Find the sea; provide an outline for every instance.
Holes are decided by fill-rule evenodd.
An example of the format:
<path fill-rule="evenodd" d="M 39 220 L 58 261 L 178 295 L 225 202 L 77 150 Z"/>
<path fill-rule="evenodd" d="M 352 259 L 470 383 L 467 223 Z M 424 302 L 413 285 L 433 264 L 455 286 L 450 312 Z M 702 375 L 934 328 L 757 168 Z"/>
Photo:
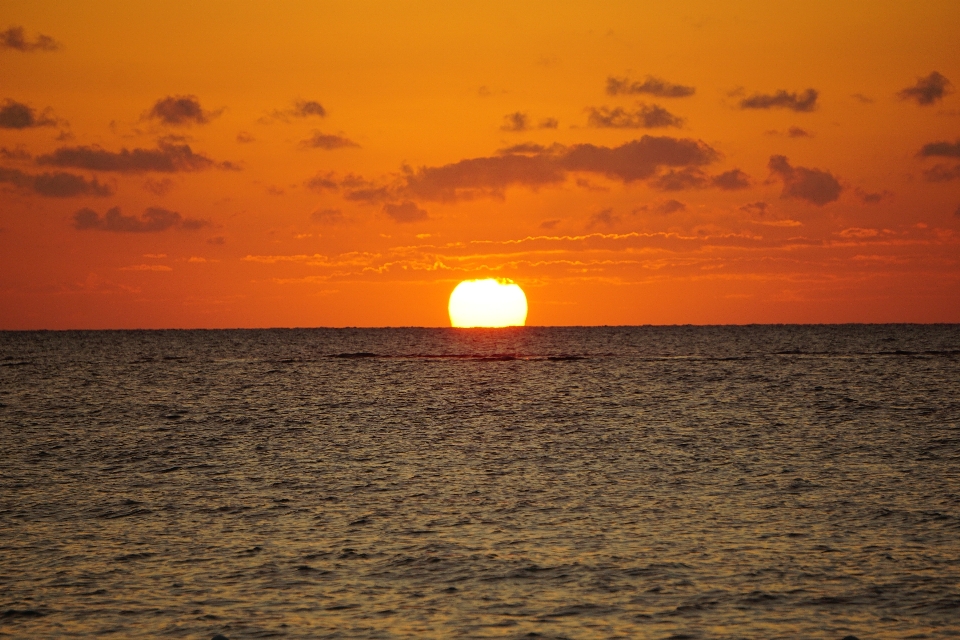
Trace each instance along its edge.
<path fill-rule="evenodd" d="M 331 329 L 0 332 L 0 636 L 15 638 L 618 638 L 692 639 L 725 638 L 960 638 L 960 325 L 765 325 L 470 329 Z"/>

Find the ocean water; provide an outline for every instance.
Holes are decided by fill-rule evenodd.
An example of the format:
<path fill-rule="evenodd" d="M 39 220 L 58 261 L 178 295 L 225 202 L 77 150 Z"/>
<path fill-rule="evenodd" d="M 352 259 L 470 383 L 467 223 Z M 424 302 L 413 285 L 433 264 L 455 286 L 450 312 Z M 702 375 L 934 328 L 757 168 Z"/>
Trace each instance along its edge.
<path fill-rule="evenodd" d="M 19 638 L 117 637 L 262 638 L 948 638 L 960 637 L 960 325 L 712 327 L 54 332 L 0 332 L 0 635 Z"/>

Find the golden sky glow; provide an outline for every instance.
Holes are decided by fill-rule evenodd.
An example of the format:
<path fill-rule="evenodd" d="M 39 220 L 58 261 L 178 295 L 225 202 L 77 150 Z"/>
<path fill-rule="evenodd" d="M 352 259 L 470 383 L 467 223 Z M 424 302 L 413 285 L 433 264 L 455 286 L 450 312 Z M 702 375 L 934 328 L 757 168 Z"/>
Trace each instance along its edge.
<path fill-rule="evenodd" d="M 280 2 L 271 3 L 3 2 L 0 13 L 0 329 L 33 328 L 448 325 L 447 299 L 458 281 L 510 277 L 526 291 L 533 325 L 679 323 L 960 321 L 960 47 L 955 43 L 960 7 L 956 2 L 812 2 L 530 3 Z"/>

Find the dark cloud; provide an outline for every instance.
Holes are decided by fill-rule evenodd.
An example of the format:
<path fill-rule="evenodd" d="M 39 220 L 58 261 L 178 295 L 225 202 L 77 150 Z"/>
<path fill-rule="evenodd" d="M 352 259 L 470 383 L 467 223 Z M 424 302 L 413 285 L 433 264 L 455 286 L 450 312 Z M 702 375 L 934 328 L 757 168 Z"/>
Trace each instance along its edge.
<path fill-rule="evenodd" d="M 343 223 L 345 218 L 341 210 L 328 208 L 326 209 L 319 209 L 312 212 L 310 217 L 315 223 L 334 225 Z"/>
<path fill-rule="evenodd" d="M 58 124 L 56 119 L 52 118 L 49 114 L 49 109 L 39 114 L 28 105 L 7 99 L 0 109 L 0 128 L 13 129 L 21 129 L 45 126 L 55 126 Z"/>
<path fill-rule="evenodd" d="M 326 117 L 326 111 L 319 102 L 311 100 L 308 101 L 300 100 L 296 102 L 294 109 L 290 112 L 292 116 L 304 118 L 305 117 L 313 116 Z"/>
<path fill-rule="evenodd" d="M 719 159 L 719 154 L 707 144 L 690 139 L 680 139 L 664 136 L 645 136 L 638 140 L 634 140 L 612 148 L 583 144 L 575 145 L 566 149 L 558 160 L 558 164 L 567 170 L 597 173 L 626 182 L 650 178 L 661 167 L 695 167 L 709 164 Z"/>
<path fill-rule="evenodd" d="M 875 204 L 887 199 L 891 198 L 893 194 L 889 190 L 884 190 L 880 192 L 868 192 L 858 187 L 855 191 L 856 196 L 860 199 L 863 204 Z"/>
<path fill-rule="evenodd" d="M 960 178 L 960 164 L 956 165 L 952 167 L 945 164 L 938 164 L 924 171 L 924 175 L 927 180 L 933 182 L 945 182 Z"/>
<path fill-rule="evenodd" d="M 185 230 L 195 230 L 208 225 L 209 221 L 188 218 L 184 218 L 177 212 L 155 207 L 148 208 L 141 217 L 123 215 L 119 207 L 112 207 L 102 217 L 93 210 L 88 208 L 79 209 L 73 216 L 74 228 L 83 231 L 93 230 L 123 233 L 152 233 L 165 231 L 172 228 L 179 228 Z"/>
<path fill-rule="evenodd" d="M 785 156 L 775 155 L 770 158 L 768 166 L 783 182 L 782 198 L 795 198 L 805 200 L 818 206 L 822 206 L 839 198 L 842 188 L 838 180 L 831 173 L 822 170 L 791 166 Z"/>
<path fill-rule="evenodd" d="M 860 93 L 855 93 L 850 96 L 864 104 L 871 104 L 875 102 L 872 98 Z"/>
<path fill-rule="evenodd" d="M 546 220 L 540 223 L 539 227 L 544 229 L 551 230 L 555 228 L 559 224 L 561 220 L 559 219 L 553 219 L 549 220 Z"/>
<path fill-rule="evenodd" d="M 740 109 L 759 109 L 782 108 L 788 109 L 798 112 L 809 112 L 815 110 L 817 106 L 818 91 L 809 87 L 804 93 L 791 93 L 781 89 L 774 94 L 757 94 L 741 100 Z"/>
<path fill-rule="evenodd" d="M 626 110 L 620 107 L 611 108 L 607 107 L 589 108 L 588 122 L 590 126 L 601 128 L 640 128 L 681 127 L 684 119 L 675 116 L 665 109 L 656 104 L 648 105 L 641 103 L 635 111 Z"/>
<path fill-rule="evenodd" d="M 687 207 L 684 203 L 674 199 L 670 199 L 660 204 L 656 207 L 655 211 L 663 215 L 668 215 L 680 211 L 685 211 Z"/>
<path fill-rule="evenodd" d="M 195 124 L 206 124 L 213 118 L 219 115 L 221 111 L 212 112 L 203 110 L 197 97 L 192 95 L 184 96 L 168 96 L 157 101 L 148 113 L 146 117 L 159 120 L 163 124 L 175 126 L 183 126 Z"/>
<path fill-rule="evenodd" d="M 244 144 L 253 142 L 256 139 L 249 133 L 244 131 L 240 131 L 236 136 L 236 141 L 239 143 Z"/>
<path fill-rule="evenodd" d="M 675 84 L 648 75 L 644 82 L 634 81 L 624 78 L 608 77 L 606 91 L 610 96 L 617 95 L 647 94 L 659 97 L 686 97 L 691 96 L 696 92 L 694 87 Z"/>
<path fill-rule="evenodd" d="M 428 213 L 424 210 L 420 208 L 412 201 L 405 201 L 398 204 L 385 203 L 383 206 L 383 212 L 395 221 L 399 223 L 410 223 L 428 219 Z"/>
<path fill-rule="evenodd" d="M 466 159 L 458 162 L 437 167 L 423 167 L 407 175 L 402 191 L 417 199 L 447 201 L 461 199 L 470 199 L 481 196 L 501 196 L 507 187 L 520 185 L 534 187 L 560 183 L 565 179 L 565 172 L 552 157 L 545 155 L 503 155 L 503 156 Z"/>
<path fill-rule="evenodd" d="M 500 129 L 504 131 L 515 132 L 521 132 L 529 129 L 529 119 L 527 114 L 518 111 L 504 116 L 504 123 L 501 125 Z"/>
<path fill-rule="evenodd" d="M 0 48 L 17 50 L 22 52 L 43 51 L 53 51 L 59 49 L 60 45 L 52 37 L 45 35 L 39 33 L 33 41 L 27 40 L 23 27 L 17 26 L 13 26 L 0 33 Z"/>
<path fill-rule="evenodd" d="M 764 215 L 768 208 L 768 203 L 761 201 L 750 203 L 744 205 L 740 207 L 740 210 L 749 213 L 753 214 Z"/>
<path fill-rule="evenodd" d="M 262 117 L 258 121 L 264 125 L 277 120 L 288 123 L 291 121 L 291 118 L 325 117 L 327 113 L 326 109 L 318 101 L 312 100 L 297 100 L 293 107 L 281 110 L 277 109 Z"/>
<path fill-rule="evenodd" d="M 946 77 L 935 71 L 925 77 L 918 78 L 915 85 L 904 89 L 898 92 L 897 95 L 901 100 L 914 100 L 920 105 L 930 105 L 942 99 L 946 94 L 950 92 L 951 83 Z"/>
<path fill-rule="evenodd" d="M 522 143 L 497 150 L 497 153 L 501 155 L 518 154 L 540 154 L 546 152 L 548 148 L 543 145 L 527 142 L 529 143 Z"/>
<path fill-rule="evenodd" d="M 653 188 L 666 191 L 675 191 L 705 187 L 709 179 L 704 172 L 695 168 L 686 167 L 678 170 L 671 170 L 660 175 L 649 183 Z"/>
<path fill-rule="evenodd" d="M 13 149 L 9 149 L 6 147 L 0 147 L 0 158 L 12 161 L 23 161 L 30 160 L 31 156 L 23 146 L 19 145 Z"/>
<path fill-rule="evenodd" d="M 499 129 L 509 132 L 521 132 L 530 130 L 534 128 L 529 117 L 526 113 L 518 111 L 504 116 L 503 123 Z M 542 129 L 556 129 L 558 126 L 558 121 L 554 118 L 543 118 L 538 123 L 535 128 Z"/>
<path fill-rule="evenodd" d="M 501 150 L 497 156 L 464 159 L 447 165 L 404 168 L 401 175 L 391 183 L 378 185 L 355 175 L 339 179 L 334 173 L 319 174 L 306 182 L 306 186 L 316 191 L 341 190 L 346 200 L 373 203 L 380 203 L 402 199 L 425 201 L 446 201 L 467 200 L 482 197 L 503 197 L 506 188 L 521 186 L 533 189 L 563 183 L 571 173 L 590 173 L 626 183 L 654 178 L 661 169 L 690 169 L 689 175 L 699 175 L 694 170 L 717 160 L 720 154 L 701 141 L 668 137 L 644 136 L 616 147 L 606 147 L 589 144 L 544 146 L 526 144 L 513 148 Z M 707 178 L 701 175 L 700 182 L 706 184 Z"/>
<path fill-rule="evenodd" d="M 587 228 L 593 228 L 598 226 L 611 227 L 619 223 L 621 219 L 618 215 L 614 214 L 612 208 L 606 208 L 596 213 L 592 214 L 587 224 Z"/>
<path fill-rule="evenodd" d="M 319 174 L 307 180 L 304 184 L 309 188 L 316 191 L 331 190 L 335 190 L 339 188 L 340 184 L 333 172 L 329 172 L 325 174 Z"/>
<path fill-rule="evenodd" d="M 343 136 L 330 134 L 324 134 L 319 131 L 314 131 L 310 138 L 301 141 L 300 146 L 306 148 L 318 148 L 328 150 L 349 147 L 359 147 L 359 144 Z"/>
<path fill-rule="evenodd" d="M 169 178 L 163 178 L 159 180 L 147 179 L 142 186 L 146 190 L 158 196 L 165 196 L 174 186 L 174 181 Z"/>
<path fill-rule="evenodd" d="M 960 158 L 960 140 L 954 143 L 942 141 L 925 144 L 917 154 L 922 157 L 947 157 Z"/>
<path fill-rule="evenodd" d="M 206 242 L 212 245 L 225 245 L 225 238 L 222 236 L 216 236 L 207 239 Z"/>
<path fill-rule="evenodd" d="M 161 143 L 157 149 L 143 149 L 137 148 L 130 150 L 124 148 L 117 152 L 108 151 L 96 146 L 60 147 L 50 154 L 37 157 L 38 164 L 102 171 L 133 173 L 152 172 L 184 172 L 204 170 L 216 166 L 223 168 L 235 168 L 231 163 L 216 163 L 208 157 L 193 152 L 189 146 Z"/>
<path fill-rule="evenodd" d="M 958 206 L 954 212 L 954 214 L 956 217 L 960 217 L 960 205 L 958 205 Z"/>
<path fill-rule="evenodd" d="M 739 169 L 732 169 L 711 178 L 712 185 L 723 190 L 738 190 L 748 188 L 751 184 L 749 176 Z"/>
<path fill-rule="evenodd" d="M 790 138 L 807 137 L 813 137 L 813 134 L 807 130 L 796 126 L 793 126 L 788 129 L 787 134 Z"/>
<path fill-rule="evenodd" d="M 100 183 L 96 179 L 88 180 L 82 176 L 63 172 L 44 173 L 35 175 L 28 174 L 14 169 L 0 168 L 0 183 L 12 184 L 16 187 L 31 191 L 45 197 L 58 197 L 95 196 L 102 197 L 112 195 L 113 191 L 108 185 Z"/>

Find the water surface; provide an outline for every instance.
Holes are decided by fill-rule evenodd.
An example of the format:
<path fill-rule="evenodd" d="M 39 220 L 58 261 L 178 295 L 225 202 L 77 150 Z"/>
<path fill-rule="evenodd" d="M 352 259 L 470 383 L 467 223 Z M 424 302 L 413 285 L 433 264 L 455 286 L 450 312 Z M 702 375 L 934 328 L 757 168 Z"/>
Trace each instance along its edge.
<path fill-rule="evenodd" d="M 960 636 L 960 326 L 709 327 L 66 332 L 0 332 L 0 634 L 25 638 L 83 637 L 374 638 L 944 638 Z"/>

